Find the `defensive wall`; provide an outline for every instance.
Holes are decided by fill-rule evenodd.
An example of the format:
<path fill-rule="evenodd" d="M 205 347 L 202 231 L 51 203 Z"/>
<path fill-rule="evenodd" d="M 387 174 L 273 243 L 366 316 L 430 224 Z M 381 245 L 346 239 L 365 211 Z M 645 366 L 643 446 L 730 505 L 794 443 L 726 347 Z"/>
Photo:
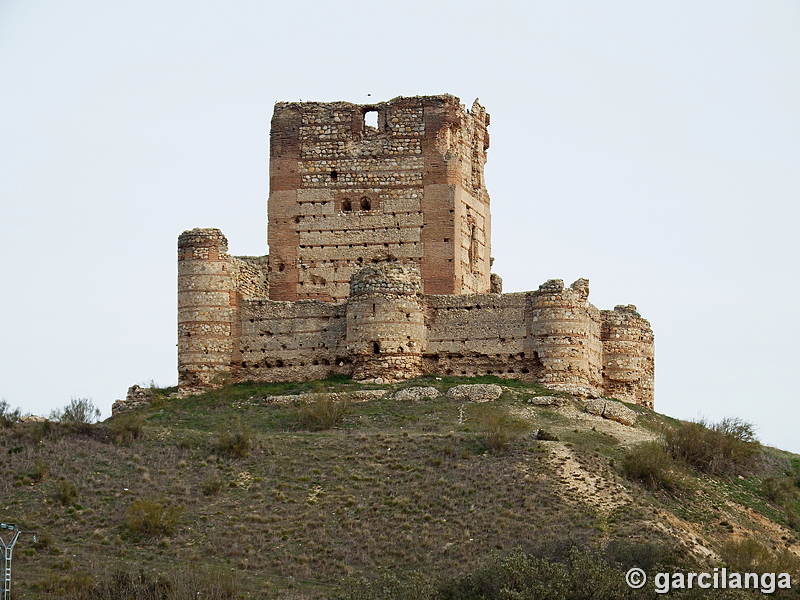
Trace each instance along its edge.
<path fill-rule="evenodd" d="M 567 288 L 561 280 L 549 280 L 535 291 L 503 295 L 501 278 L 491 272 L 489 198 L 482 175 L 489 142 L 489 115 L 476 100 L 468 111 L 453 95 L 400 98 L 368 106 L 341 102 L 276 103 L 272 121 L 268 213 L 269 256 L 230 257 L 225 237 L 216 229 L 193 229 L 180 235 L 178 247 L 178 363 L 180 392 L 191 393 L 230 381 L 271 381 L 312 380 L 342 373 L 361 380 L 401 380 L 427 373 L 446 375 L 492 375 L 520 379 L 587 396 L 605 395 L 653 407 L 653 332 L 631 304 L 601 311 L 588 302 L 588 280 L 580 279 Z"/>
<path fill-rule="evenodd" d="M 370 264 L 351 277 L 349 298 L 338 303 L 315 300 L 279 301 L 268 299 L 265 282 L 265 257 L 229 257 L 226 238 L 217 229 L 197 229 L 183 233 L 179 240 L 179 385 L 185 393 L 232 381 L 303 381 L 344 374 L 357 379 L 395 381 L 428 374 L 472 376 L 491 375 L 540 383 L 551 388 L 592 397 L 606 395 L 652 407 L 654 366 L 653 337 L 649 323 L 630 305 L 600 311 L 588 301 L 588 280 L 580 279 L 567 288 L 561 280 L 550 280 L 532 292 L 447 295 L 425 295 L 418 265 L 393 261 Z"/>

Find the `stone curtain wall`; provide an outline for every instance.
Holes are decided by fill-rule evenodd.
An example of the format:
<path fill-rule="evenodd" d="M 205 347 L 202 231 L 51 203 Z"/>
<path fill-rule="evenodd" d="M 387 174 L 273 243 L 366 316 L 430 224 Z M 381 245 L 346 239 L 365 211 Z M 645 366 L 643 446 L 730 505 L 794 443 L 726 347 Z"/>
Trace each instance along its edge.
<path fill-rule="evenodd" d="M 350 277 L 363 266 L 375 261 L 396 260 L 419 265 L 426 290 L 437 293 L 489 292 L 489 199 L 483 181 L 483 167 L 486 158 L 488 114 L 477 103 L 467 112 L 453 96 L 401 98 L 375 105 L 358 105 L 347 103 L 277 103 L 272 122 L 269 215 L 270 272 L 270 299 L 291 301 L 306 298 L 341 301 L 348 296 Z M 365 124 L 366 113 L 377 112 L 378 127 Z"/>
<path fill-rule="evenodd" d="M 634 306 L 618 306 L 612 311 L 600 311 L 588 301 L 588 280 L 579 280 L 566 288 L 561 280 L 550 280 L 533 292 L 505 294 L 424 295 L 418 265 L 390 261 L 365 267 L 351 278 L 349 299 L 341 304 L 308 299 L 294 302 L 275 301 L 256 294 L 265 294 L 263 257 L 231 257 L 226 254 L 227 242 L 218 229 L 185 231 L 179 241 L 179 383 L 182 393 L 194 392 L 229 381 L 295 381 L 321 379 L 340 373 L 359 379 L 403 380 L 427 373 L 463 376 L 492 375 L 541 383 L 551 388 L 589 396 L 605 395 L 653 407 L 653 337 L 649 323 L 638 315 Z"/>
<path fill-rule="evenodd" d="M 351 374 L 352 363 L 345 346 L 346 318 L 346 305 L 317 301 L 282 302 L 263 299 L 243 302 L 240 346 L 241 350 L 241 362 L 232 365 L 232 373 L 236 381 L 301 381 L 327 378 L 334 374 Z"/>
<path fill-rule="evenodd" d="M 653 333 L 631 304 L 602 312 L 588 302 L 588 280 L 580 279 L 567 288 L 561 280 L 549 280 L 536 291 L 501 295 L 501 279 L 491 273 L 489 197 L 484 182 L 489 116 L 477 100 L 468 111 L 451 95 L 399 98 L 372 106 L 347 103 L 276 103 L 272 123 L 268 213 L 269 257 L 235 257 L 227 254 L 227 241 L 218 229 L 196 229 L 182 233 L 178 245 L 178 364 L 180 393 L 189 394 L 232 381 L 290 381 L 320 379 L 339 373 L 363 380 L 401 380 L 427 373 L 446 375 L 490 375 L 539 382 L 551 388 L 589 396 L 607 395 L 653 407 Z M 369 125 L 369 114 L 376 116 L 376 126 Z"/>

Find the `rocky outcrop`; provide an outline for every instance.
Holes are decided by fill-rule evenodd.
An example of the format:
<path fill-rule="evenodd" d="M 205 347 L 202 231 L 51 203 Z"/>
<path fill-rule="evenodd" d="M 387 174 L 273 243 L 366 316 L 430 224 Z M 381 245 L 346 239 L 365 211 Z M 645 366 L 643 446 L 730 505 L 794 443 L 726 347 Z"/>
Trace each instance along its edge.
<path fill-rule="evenodd" d="M 395 400 L 406 401 L 419 401 L 427 399 L 434 399 L 440 396 L 440 392 L 434 387 L 410 387 L 399 390 L 394 396 Z"/>
<path fill-rule="evenodd" d="M 492 384 L 466 384 L 455 386 L 449 389 L 446 395 L 448 399 L 460 401 L 479 402 L 484 402 L 496 400 L 501 396 L 503 390 L 500 386 Z"/>
<path fill-rule="evenodd" d="M 155 397 L 155 390 L 148 388 L 144 388 L 138 385 L 133 385 L 128 390 L 125 400 L 116 400 L 112 406 L 112 417 L 142 409 L 148 407 Z"/>
<path fill-rule="evenodd" d="M 636 421 L 636 413 L 619 402 L 602 398 L 588 401 L 585 406 L 586 411 L 592 414 L 630 426 L 634 425 Z"/>

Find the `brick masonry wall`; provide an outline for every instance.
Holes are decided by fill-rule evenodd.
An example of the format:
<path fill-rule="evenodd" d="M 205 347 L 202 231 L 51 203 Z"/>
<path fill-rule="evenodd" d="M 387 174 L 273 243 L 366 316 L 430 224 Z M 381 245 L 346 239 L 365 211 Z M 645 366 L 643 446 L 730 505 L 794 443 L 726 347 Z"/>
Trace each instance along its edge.
<path fill-rule="evenodd" d="M 602 394 L 653 407 L 654 350 L 652 329 L 631 304 L 602 312 L 588 302 L 589 281 L 580 279 L 567 288 L 561 280 L 549 280 L 532 292 L 501 294 L 501 279 L 490 273 L 490 210 L 483 175 L 487 147 L 489 116 L 477 101 L 467 111 L 454 96 L 444 95 L 396 99 L 371 106 L 346 103 L 276 103 L 272 124 L 268 213 L 269 257 L 235 257 L 227 254 L 227 240 L 218 229 L 196 229 L 182 233 L 178 243 L 178 364 L 180 393 L 192 393 L 230 381 L 299 381 L 344 374 L 360 379 L 402 380 L 426 373 L 470 376 L 487 374 L 538 382 L 552 388 L 590 396 Z M 365 114 L 377 113 L 377 127 L 367 125 Z"/>
<path fill-rule="evenodd" d="M 649 323 L 638 315 L 634 306 L 618 306 L 612 311 L 600 311 L 588 301 L 588 280 L 579 280 L 566 288 L 561 280 L 550 280 L 532 292 L 500 294 L 425 295 L 418 266 L 390 261 L 364 267 L 351 278 L 348 301 L 335 303 L 313 300 L 286 302 L 254 296 L 264 292 L 264 258 L 231 257 L 226 254 L 227 242 L 218 230 L 193 230 L 182 235 L 179 269 L 179 383 L 184 394 L 231 381 L 294 381 L 320 379 L 341 373 L 359 379 L 403 380 L 427 373 L 465 376 L 490 375 L 541 383 L 551 388 L 589 396 L 606 395 L 653 407 L 653 337 Z"/>
<path fill-rule="evenodd" d="M 271 191 L 268 205 L 270 256 L 269 278 L 271 299 L 292 301 L 303 298 L 343 301 L 348 295 L 350 276 L 367 263 L 389 259 L 418 264 L 427 290 L 442 293 L 489 292 L 489 202 L 482 177 L 486 156 L 488 115 L 477 102 L 467 112 L 453 96 L 445 96 L 401 98 L 375 105 L 358 105 L 347 103 L 277 103 L 273 117 L 271 144 Z M 365 125 L 366 112 L 377 112 L 378 127 Z"/>

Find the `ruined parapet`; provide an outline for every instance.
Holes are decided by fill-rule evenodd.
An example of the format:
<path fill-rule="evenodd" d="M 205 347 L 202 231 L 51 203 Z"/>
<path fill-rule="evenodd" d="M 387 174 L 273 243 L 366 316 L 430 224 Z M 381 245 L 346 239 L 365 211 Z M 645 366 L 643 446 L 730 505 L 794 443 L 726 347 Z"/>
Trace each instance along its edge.
<path fill-rule="evenodd" d="M 350 283 L 351 295 L 347 305 L 347 319 L 346 344 L 353 362 L 353 379 L 374 379 L 379 378 L 389 381 L 413 378 L 422 374 L 422 355 L 425 349 L 426 331 L 421 303 L 422 283 L 417 265 L 392 262 L 371 265 L 362 269 L 353 275 Z"/>
<path fill-rule="evenodd" d="M 238 300 L 258 300 L 267 299 L 269 295 L 267 269 L 268 271 L 268 256 L 229 256 L 228 260 L 233 289 L 237 292 Z"/>
<path fill-rule="evenodd" d="M 580 278 L 569 288 L 565 288 L 562 280 L 552 279 L 541 285 L 531 296 L 531 338 L 534 356 L 540 364 L 537 376 L 538 381 L 549 388 L 586 396 L 597 396 L 600 392 L 600 376 L 599 311 L 588 302 L 588 281 Z"/>
<path fill-rule="evenodd" d="M 654 388 L 654 336 L 649 322 L 641 317 L 634 305 L 617 305 L 613 311 L 602 311 L 601 337 L 603 352 L 602 356 L 603 368 L 603 389 L 605 395 L 653 408 Z"/>
<path fill-rule="evenodd" d="M 138 385 L 129 386 L 125 400 L 118 399 L 113 403 L 111 411 L 113 417 L 143 409 L 148 407 L 156 397 L 156 391 L 152 388 L 145 388 Z"/>
<path fill-rule="evenodd" d="M 178 381 L 180 393 L 192 393 L 222 383 L 225 375 L 230 369 L 234 345 L 232 336 L 235 318 L 235 296 L 227 252 L 227 240 L 219 229 L 194 229 L 180 234 L 178 241 Z"/>

